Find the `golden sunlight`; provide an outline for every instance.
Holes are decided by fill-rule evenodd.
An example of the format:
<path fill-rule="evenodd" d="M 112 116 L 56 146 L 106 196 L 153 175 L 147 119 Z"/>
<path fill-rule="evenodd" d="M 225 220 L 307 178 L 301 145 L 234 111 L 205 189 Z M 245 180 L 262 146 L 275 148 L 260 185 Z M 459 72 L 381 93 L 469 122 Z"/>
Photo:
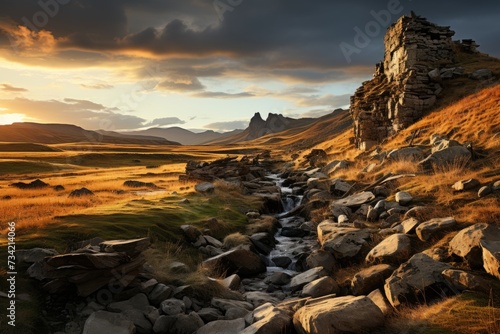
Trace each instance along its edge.
<path fill-rule="evenodd" d="M 0 125 L 6 125 L 11 124 L 15 122 L 23 122 L 24 120 L 24 114 L 12 113 L 10 114 L 0 114 Z M 0 110 L 1 112 L 1 107 Z"/>

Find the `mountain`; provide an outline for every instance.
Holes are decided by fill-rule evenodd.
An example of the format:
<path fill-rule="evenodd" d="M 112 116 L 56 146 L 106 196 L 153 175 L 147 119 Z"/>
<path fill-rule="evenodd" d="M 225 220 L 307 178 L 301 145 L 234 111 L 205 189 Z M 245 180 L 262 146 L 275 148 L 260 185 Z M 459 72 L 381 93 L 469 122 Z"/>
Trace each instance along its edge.
<path fill-rule="evenodd" d="M 136 135 L 145 136 L 152 136 L 164 138 L 168 140 L 173 140 L 182 144 L 183 145 L 201 145 L 213 141 L 237 134 L 243 130 L 234 130 L 230 132 L 225 133 L 221 133 L 210 130 L 205 131 L 200 133 L 196 133 L 179 127 L 170 127 L 168 128 L 152 128 L 145 130 L 125 132 L 121 132 L 121 134 L 131 135 L 136 136 Z"/>
<path fill-rule="evenodd" d="M 314 123 L 317 119 L 311 118 L 307 118 L 295 119 L 283 116 L 284 115 L 270 113 L 265 121 L 264 121 L 258 111 L 251 119 L 248 128 L 239 133 L 214 140 L 206 143 L 216 145 L 231 144 L 240 142 L 249 141 L 268 135 L 279 133 L 288 130 L 301 128 L 305 129 L 308 126 Z"/>
<path fill-rule="evenodd" d="M 26 122 L 22 123 L 14 123 L 10 125 L 0 125 L 0 142 L 18 142 L 48 144 L 56 144 L 82 142 L 104 143 L 113 144 L 129 144 L 152 145 L 179 145 L 179 143 L 169 141 L 163 138 L 153 137 L 128 136 L 110 132 L 105 132 L 101 133 L 94 131 L 86 130 L 78 126 L 67 124 L 44 124 Z"/>

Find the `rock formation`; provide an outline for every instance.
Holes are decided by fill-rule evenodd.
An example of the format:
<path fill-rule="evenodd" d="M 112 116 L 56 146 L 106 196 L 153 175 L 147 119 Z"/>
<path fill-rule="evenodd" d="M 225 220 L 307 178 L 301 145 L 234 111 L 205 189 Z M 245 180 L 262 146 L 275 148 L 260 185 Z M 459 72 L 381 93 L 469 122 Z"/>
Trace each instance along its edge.
<path fill-rule="evenodd" d="M 363 83 L 351 98 L 351 112 L 354 122 L 355 146 L 365 151 L 380 142 L 388 136 L 410 125 L 422 116 L 424 112 L 434 105 L 442 89 L 439 83 L 440 68 L 453 64 L 455 59 L 452 37 L 455 33 L 447 27 L 438 26 L 419 16 L 414 15 L 402 17 L 395 23 L 389 27 L 385 36 L 385 53 L 383 62 L 376 65 L 376 71 L 372 80 Z M 431 71 L 437 69 L 434 77 Z M 456 75 L 460 71 L 455 69 Z"/>

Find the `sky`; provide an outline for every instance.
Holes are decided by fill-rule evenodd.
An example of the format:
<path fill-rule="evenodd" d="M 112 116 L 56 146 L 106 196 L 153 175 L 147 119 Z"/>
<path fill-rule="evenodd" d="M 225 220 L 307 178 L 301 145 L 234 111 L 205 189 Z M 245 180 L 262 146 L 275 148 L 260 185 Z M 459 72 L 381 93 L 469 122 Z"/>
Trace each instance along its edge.
<path fill-rule="evenodd" d="M 319 0 L 21 0 L 1 0 L 0 5 L 0 125 L 19 121 L 75 124 L 91 130 L 101 129 L 111 131 L 176 126 L 199 131 L 205 130 L 226 131 L 246 127 L 251 117 L 258 111 L 265 119 L 268 113 L 279 113 L 289 117 L 318 117 L 349 105 L 349 97 L 362 82 L 372 77 L 375 64 L 383 58 L 383 37 L 388 26 L 402 15 L 409 15 L 411 10 L 439 25 L 450 26 L 456 33 L 454 39 L 473 38 L 480 46 L 480 51 L 500 58 L 500 2 L 479 0 L 473 1 L 375 0 L 347 1 Z"/>

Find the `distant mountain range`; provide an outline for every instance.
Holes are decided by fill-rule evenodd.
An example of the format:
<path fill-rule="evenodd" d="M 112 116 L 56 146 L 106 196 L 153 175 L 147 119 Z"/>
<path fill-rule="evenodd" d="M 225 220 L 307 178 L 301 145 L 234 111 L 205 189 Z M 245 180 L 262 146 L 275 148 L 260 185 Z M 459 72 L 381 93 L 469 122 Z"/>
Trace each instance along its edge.
<path fill-rule="evenodd" d="M 183 145 L 201 145 L 209 142 L 223 139 L 240 133 L 244 130 L 234 130 L 229 132 L 221 133 L 209 130 L 199 133 L 193 132 L 180 127 L 169 127 L 167 128 L 151 128 L 146 130 L 123 132 L 120 134 L 127 135 L 131 135 L 150 136 L 159 137 L 178 142 Z"/>
<path fill-rule="evenodd" d="M 145 136 L 128 136 L 113 132 L 101 131 L 100 132 L 87 130 L 77 126 L 68 124 L 43 124 L 26 122 L 24 123 L 14 123 L 10 125 L 0 125 L 0 142 L 22 142 L 29 143 L 52 144 L 72 143 L 81 142 L 107 143 L 112 144 L 128 144 L 151 145 L 179 145 L 179 143 L 167 140 L 159 137 Z"/>

